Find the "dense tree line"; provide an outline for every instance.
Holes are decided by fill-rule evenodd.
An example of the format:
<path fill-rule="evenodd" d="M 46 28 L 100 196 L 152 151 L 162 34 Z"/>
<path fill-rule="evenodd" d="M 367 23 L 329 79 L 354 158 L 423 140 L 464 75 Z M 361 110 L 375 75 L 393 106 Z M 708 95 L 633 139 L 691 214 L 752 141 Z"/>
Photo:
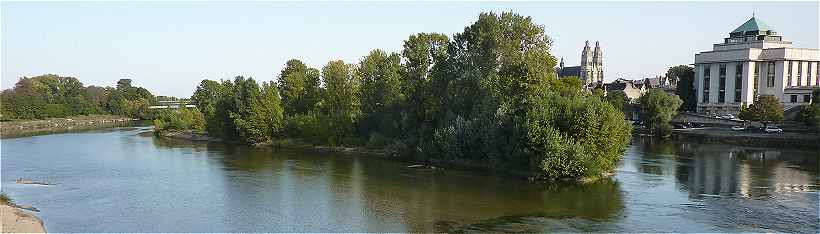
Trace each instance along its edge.
<path fill-rule="evenodd" d="M 131 79 L 120 79 L 116 87 L 85 86 L 76 78 L 49 74 L 40 76 L 20 78 L 13 88 L 5 90 L 0 93 L 0 111 L 3 120 L 57 118 L 80 115 L 105 114 L 111 114 L 127 116 L 138 118 L 146 118 L 147 109 L 153 101 L 153 95 L 144 88 L 131 86 Z"/>
<path fill-rule="evenodd" d="M 551 42 L 543 27 L 534 23 L 531 18 L 508 12 L 480 14 L 478 20 L 450 38 L 439 33 L 418 33 L 405 40 L 400 54 L 375 49 L 355 64 L 331 60 L 320 69 L 311 68 L 296 59 L 288 61 L 275 82 L 260 85 L 252 78 L 237 77 L 233 80 L 202 80 L 191 99 L 204 116 L 205 130 L 209 135 L 251 143 L 264 143 L 279 138 L 300 139 L 313 144 L 344 145 L 361 145 L 391 149 L 420 159 L 483 165 L 516 173 L 552 179 L 597 176 L 614 168 L 630 137 L 631 128 L 620 111 L 604 99 L 584 91 L 579 79 L 557 79 L 554 74 L 555 58 L 549 53 Z"/>

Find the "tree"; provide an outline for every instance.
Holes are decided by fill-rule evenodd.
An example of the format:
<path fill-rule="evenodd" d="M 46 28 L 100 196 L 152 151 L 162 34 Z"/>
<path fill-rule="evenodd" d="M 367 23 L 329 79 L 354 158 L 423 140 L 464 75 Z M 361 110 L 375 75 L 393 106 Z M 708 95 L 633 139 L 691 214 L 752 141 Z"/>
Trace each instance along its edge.
<path fill-rule="evenodd" d="M 402 51 L 403 65 L 402 83 L 404 87 L 403 91 L 406 101 L 403 111 L 407 117 L 402 129 L 409 138 L 415 138 L 425 134 L 429 135 L 432 127 L 435 123 L 435 116 L 444 109 L 442 104 L 446 97 L 434 94 L 443 92 L 447 89 L 439 85 L 432 85 L 433 76 L 441 77 L 444 69 L 442 65 L 447 59 L 449 40 L 448 36 L 438 33 L 420 33 L 409 36 L 404 42 Z"/>
<path fill-rule="evenodd" d="M 656 89 L 652 89 L 637 100 L 640 106 L 642 119 L 644 120 L 651 133 L 663 136 L 669 135 L 672 131 L 672 127 L 669 123 L 676 114 L 679 107 L 682 103 L 682 100 L 676 95 L 667 93 L 661 90 Z"/>
<path fill-rule="evenodd" d="M 285 115 L 290 116 L 298 114 L 305 114 L 313 111 L 318 107 L 318 103 L 320 99 L 320 76 L 319 71 L 313 68 L 308 68 L 302 61 L 295 59 L 290 59 L 279 75 L 278 86 L 278 91 L 281 95 Z"/>
<path fill-rule="evenodd" d="M 779 122 L 783 120 L 784 116 L 784 109 L 783 105 L 779 102 L 778 98 L 772 95 L 760 95 L 756 101 L 747 107 L 742 108 L 739 114 L 739 118 L 746 120 L 752 121 L 767 122 Z"/>
<path fill-rule="evenodd" d="M 683 103 L 681 106 L 681 111 L 696 111 L 697 100 L 695 91 L 694 86 L 694 70 L 692 67 L 685 65 L 677 65 L 679 66 L 670 67 L 666 73 L 666 77 L 671 78 L 675 78 L 678 80 L 677 85 L 676 94 L 682 99 Z"/>
<path fill-rule="evenodd" d="M 253 78 L 246 78 L 239 76 L 234 79 L 234 84 L 236 87 L 236 93 L 234 97 L 236 107 L 229 111 L 228 115 L 236 127 L 238 134 L 240 140 L 247 143 L 261 143 L 269 141 L 281 124 L 282 112 L 277 94 L 271 86 L 266 89 L 267 94 L 263 95 L 262 91 L 259 86 Z M 269 97 L 276 94 L 276 97 Z"/>
<path fill-rule="evenodd" d="M 614 107 L 618 110 L 623 112 L 626 114 L 628 110 L 627 106 L 628 106 L 630 101 L 626 96 L 624 92 L 620 91 L 612 91 L 607 93 L 606 97 L 605 97 L 607 102 L 608 102 Z"/>
<path fill-rule="evenodd" d="M 347 138 L 352 136 L 353 130 L 353 123 L 359 117 L 360 82 L 353 72 L 354 68 L 353 65 L 346 64 L 340 60 L 328 62 L 322 69 L 322 78 L 325 85 L 323 112 L 329 118 L 328 123 L 333 135 L 329 142 L 332 144 L 340 143 Z"/>
<path fill-rule="evenodd" d="M 361 93 L 360 98 L 362 117 L 360 124 L 361 133 L 365 136 L 369 136 L 371 133 L 376 132 L 393 137 L 398 136 L 402 117 L 400 111 L 401 105 L 405 100 L 402 88 L 400 56 L 396 53 L 387 54 L 383 51 L 376 49 L 362 59 L 356 71 L 361 80 Z"/>
<path fill-rule="evenodd" d="M 800 119 L 806 124 L 815 127 L 819 132 L 820 130 L 820 90 L 814 90 L 812 96 L 813 97 L 811 103 L 803 106 L 800 115 Z"/>

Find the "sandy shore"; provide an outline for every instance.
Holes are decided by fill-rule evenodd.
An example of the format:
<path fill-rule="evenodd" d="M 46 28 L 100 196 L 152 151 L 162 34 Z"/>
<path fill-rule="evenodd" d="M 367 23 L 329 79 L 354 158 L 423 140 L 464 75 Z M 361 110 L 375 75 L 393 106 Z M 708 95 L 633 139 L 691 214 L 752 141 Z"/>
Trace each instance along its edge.
<path fill-rule="evenodd" d="M 8 205 L 2 204 L 0 207 L 0 214 L 2 221 L 0 224 L 0 232 L 5 233 L 45 233 L 45 229 L 41 220 L 37 217 L 17 208 L 12 207 Z"/>

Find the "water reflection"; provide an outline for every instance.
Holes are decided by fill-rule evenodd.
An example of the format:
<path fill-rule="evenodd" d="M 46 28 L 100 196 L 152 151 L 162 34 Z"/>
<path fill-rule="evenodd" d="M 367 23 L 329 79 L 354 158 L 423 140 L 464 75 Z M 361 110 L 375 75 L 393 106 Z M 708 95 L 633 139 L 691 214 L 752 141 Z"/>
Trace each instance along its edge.
<path fill-rule="evenodd" d="M 307 152 L 280 149 L 247 147 L 214 143 L 194 143 L 154 138 L 153 143 L 158 147 L 174 149 L 186 148 L 205 149 L 218 157 L 225 177 L 225 190 L 230 190 L 228 197 L 232 212 L 248 212 L 269 204 L 277 209 L 259 213 L 267 220 L 256 226 L 264 226 L 268 223 L 277 223 L 276 229 L 250 229 L 241 231 L 263 231 L 267 230 L 300 231 L 307 225 L 318 231 L 354 232 L 366 230 L 381 231 L 448 231 L 464 225 L 504 216 L 573 217 L 587 219 L 606 219 L 618 217 L 624 206 L 618 183 L 613 180 L 605 180 L 588 184 L 539 184 L 468 171 L 437 169 L 410 169 L 405 162 L 353 155 Z M 248 217 L 251 221 L 259 217 Z"/>
<path fill-rule="evenodd" d="M 445 169 L 410 169 L 407 162 L 354 155 L 310 152 L 153 138 L 149 128 L 121 128 L 113 130 L 7 139 L 2 140 L 2 189 L 20 202 L 37 205 L 48 230 L 55 232 L 429 232 L 437 231 L 530 232 L 764 232 L 769 231 L 818 233 L 818 152 L 675 142 L 637 137 L 627 151 L 613 178 L 586 184 L 536 184 L 483 172 Z M 59 186 L 35 187 L 14 184 L 14 178 L 53 179 Z"/>

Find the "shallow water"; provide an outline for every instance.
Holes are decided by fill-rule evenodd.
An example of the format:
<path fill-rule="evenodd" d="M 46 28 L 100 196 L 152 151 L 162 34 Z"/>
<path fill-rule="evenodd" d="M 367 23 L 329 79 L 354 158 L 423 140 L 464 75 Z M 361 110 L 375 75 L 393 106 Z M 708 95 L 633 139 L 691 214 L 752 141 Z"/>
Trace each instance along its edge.
<path fill-rule="evenodd" d="M 38 208 L 49 232 L 386 232 L 441 231 L 703 232 L 768 231 L 818 233 L 818 217 L 818 160 L 820 152 L 683 143 L 640 138 L 633 140 L 613 178 L 587 184 L 536 184 L 479 171 L 414 169 L 406 168 L 412 163 L 347 154 L 318 153 L 206 143 L 196 143 L 154 138 L 146 126 L 0 140 L 2 189 L 20 204 L 29 204 Z M 14 184 L 16 178 L 29 178 L 58 184 L 51 186 Z"/>

